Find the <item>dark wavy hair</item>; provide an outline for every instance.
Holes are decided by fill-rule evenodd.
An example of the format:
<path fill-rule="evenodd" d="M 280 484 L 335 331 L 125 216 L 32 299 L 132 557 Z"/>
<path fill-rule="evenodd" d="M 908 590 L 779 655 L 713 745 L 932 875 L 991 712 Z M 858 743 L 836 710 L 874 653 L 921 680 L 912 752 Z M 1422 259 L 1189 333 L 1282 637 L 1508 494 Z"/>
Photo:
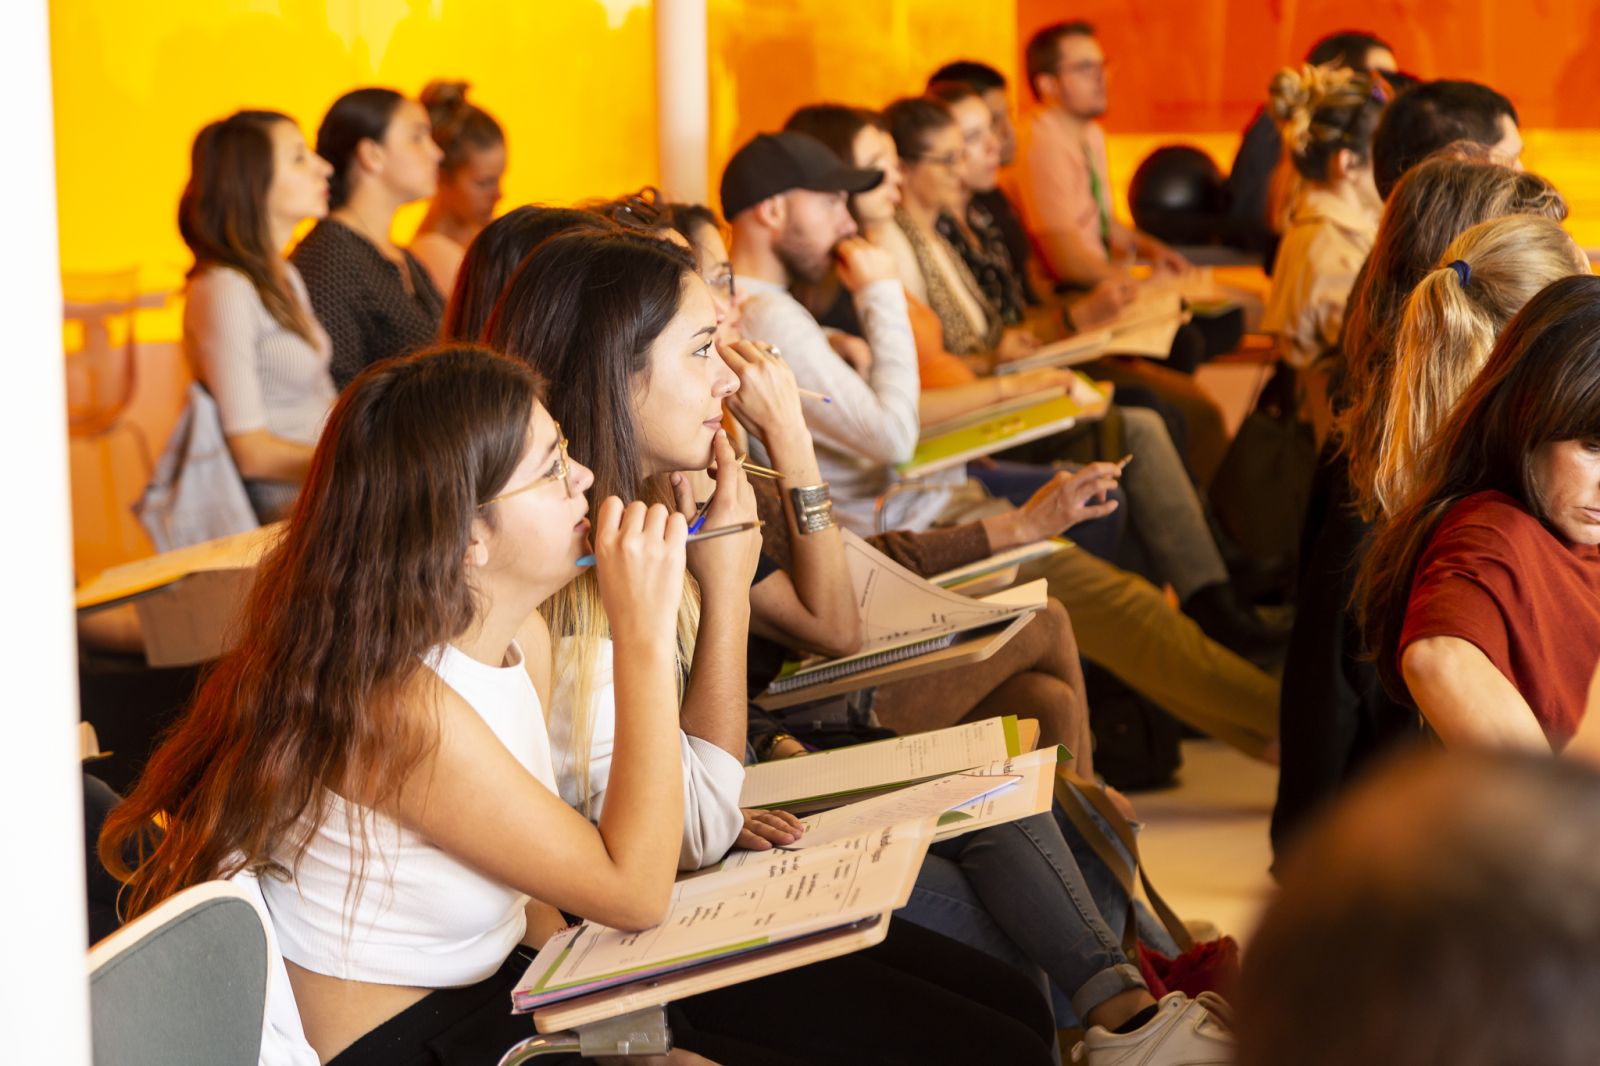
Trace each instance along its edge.
<path fill-rule="evenodd" d="M 217 264 L 237 270 L 249 279 L 271 316 L 283 326 L 310 341 L 314 330 L 307 311 L 293 296 L 282 264 L 281 250 L 273 247 L 266 202 L 276 168 L 271 130 L 278 123 L 294 123 L 289 116 L 273 111 L 245 110 L 204 126 L 192 143 L 190 176 L 178 203 L 178 232 L 196 259 L 187 277 Z"/>
<path fill-rule="evenodd" d="M 351 172 L 359 144 L 366 139 L 382 143 L 397 109 L 406 98 L 400 93 L 389 88 L 362 88 L 347 93 L 338 98 L 330 108 L 319 127 L 316 143 L 316 152 L 334 168 L 330 181 L 330 210 L 343 206 L 352 194 Z"/>
<path fill-rule="evenodd" d="M 441 340 L 474 343 L 482 341 L 489 318 L 506 285 L 524 258 L 543 241 L 556 234 L 577 228 L 607 229 L 609 224 L 584 209 L 523 205 L 489 223 L 468 245 L 442 319 Z"/>
<path fill-rule="evenodd" d="M 638 499 L 645 476 L 631 411 L 634 379 L 649 372 L 649 349 L 678 311 L 686 276 L 696 274 L 694 259 L 686 250 L 648 234 L 620 229 L 610 232 L 573 230 L 544 240 L 520 265 L 491 316 L 484 340 L 509 357 L 526 362 L 554 385 L 551 410 L 577 454 L 594 472 L 593 498 Z"/>
<path fill-rule="evenodd" d="M 1358 572 L 1356 597 L 1367 646 L 1376 656 L 1379 675 L 1392 698 L 1414 706 L 1396 660 L 1398 647 L 1417 566 L 1433 534 L 1453 506 L 1469 495 L 1490 489 L 1506 493 L 1548 524 L 1549 512 L 1533 478 L 1535 456 L 1544 445 L 1567 440 L 1600 441 L 1600 277 L 1579 274 L 1552 283 L 1531 299 L 1506 327 L 1484 367 L 1425 453 L 1424 473 L 1412 502 L 1381 526 Z"/>
<path fill-rule="evenodd" d="M 281 875 L 303 851 L 311 833 L 328 815 L 330 793 L 376 809 L 391 801 L 438 740 L 426 717 L 407 713 L 399 700 L 429 650 L 462 634 L 480 609 L 464 566 L 474 519 L 496 517 L 483 507 L 504 487 L 526 450 L 530 413 L 543 394 L 542 380 L 526 365 L 473 346 L 453 346 L 374 364 L 343 390 L 317 446 L 306 481 L 282 538 L 261 563 L 238 628 L 239 642 L 207 675 L 191 707 L 151 757 L 132 794 L 106 819 L 99 854 L 110 873 L 127 882 L 122 903 L 127 916 L 138 915 L 185 887 L 247 869 Z M 154 829 L 157 816 L 167 819 L 164 835 Z"/>

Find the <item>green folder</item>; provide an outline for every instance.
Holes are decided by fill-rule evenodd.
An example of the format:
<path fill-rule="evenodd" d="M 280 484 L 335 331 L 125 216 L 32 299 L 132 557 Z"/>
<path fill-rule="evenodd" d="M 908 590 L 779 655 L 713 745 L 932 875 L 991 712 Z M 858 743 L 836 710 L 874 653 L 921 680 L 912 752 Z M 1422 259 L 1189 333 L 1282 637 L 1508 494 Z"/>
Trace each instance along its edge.
<path fill-rule="evenodd" d="M 896 472 L 903 477 L 912 478 L 927 475 L 990 454 L 1066 430 L 1084 413 L 1070 397 L 1061 396 L 969 426 L 920 440 L 911 460 L 896 466 Z"/>

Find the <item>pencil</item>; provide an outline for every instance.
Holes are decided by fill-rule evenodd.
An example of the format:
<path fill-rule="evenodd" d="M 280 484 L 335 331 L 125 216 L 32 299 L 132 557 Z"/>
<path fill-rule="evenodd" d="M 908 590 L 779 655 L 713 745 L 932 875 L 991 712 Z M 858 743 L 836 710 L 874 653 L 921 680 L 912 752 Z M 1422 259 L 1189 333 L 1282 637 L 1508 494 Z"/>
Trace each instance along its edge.
<path fill-rule="evenodd" d="M 691 544 L 706 540 L 762 528 L 765 522 L 756 520 L 717 528 L 705 531 L 688 537 L 687 543 Z M 595 554 L 587 554 L 579 558 L 575 563 L 580 569 L 594 566 L 596 561 Z"/>
<path fill-rule="evenodd" d="M 746 459 L 740 459 L 741 465 L 746 472 L 755 476 L 777 481 L 786 477 L 782 472 L 756 464 Z"/>

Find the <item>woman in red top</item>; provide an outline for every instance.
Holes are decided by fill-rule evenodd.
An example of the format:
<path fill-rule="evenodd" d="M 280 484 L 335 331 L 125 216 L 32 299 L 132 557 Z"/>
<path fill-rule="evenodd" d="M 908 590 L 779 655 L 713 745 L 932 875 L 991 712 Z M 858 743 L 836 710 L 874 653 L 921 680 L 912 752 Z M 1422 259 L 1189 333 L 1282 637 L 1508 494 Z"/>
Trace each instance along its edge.
<path fill-rule="evenodd" d="M 1577 276 L 1557 281 L 1535 296 L 1507 326 L 1486 365 L 1428 451 L 1418 492 L 1379 532 L 1363 564 L 1357 590 L 1367 642 L 1391 696 L 1415 705 L 1447 745 L 1474 744 L 1562 749 L 1578 727 L 1600 648 L 1600 277 Z"/>

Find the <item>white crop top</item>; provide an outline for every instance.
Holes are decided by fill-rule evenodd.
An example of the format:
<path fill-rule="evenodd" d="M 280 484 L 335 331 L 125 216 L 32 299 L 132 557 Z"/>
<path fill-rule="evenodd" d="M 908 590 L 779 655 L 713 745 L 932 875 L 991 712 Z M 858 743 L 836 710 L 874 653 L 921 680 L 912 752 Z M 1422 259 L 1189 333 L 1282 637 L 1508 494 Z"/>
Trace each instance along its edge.
<path fill-rule="evenodd" d="M 327 817 L 313 834 L 292 882 L 265 876 L 260 883 L 284 958 L 312 971 L 344 979 L 431 988 L 472 984 L 493 974 L 524 936 L 526 896 L 489 879 L 386 816 L 330 795 Z M 556 791 L 545 720 L 519 648 L 511 646 L 512 665 L 491 667 L 446 644 L 428 655 L 425 662 L 478 713 L 517 760 L 552 792 Z M 359 863 L 359 837 L 352 837 L 349 815 L 366 820 L 369 849 L 360 895 L 352 895 L 352 876 Z"/>

